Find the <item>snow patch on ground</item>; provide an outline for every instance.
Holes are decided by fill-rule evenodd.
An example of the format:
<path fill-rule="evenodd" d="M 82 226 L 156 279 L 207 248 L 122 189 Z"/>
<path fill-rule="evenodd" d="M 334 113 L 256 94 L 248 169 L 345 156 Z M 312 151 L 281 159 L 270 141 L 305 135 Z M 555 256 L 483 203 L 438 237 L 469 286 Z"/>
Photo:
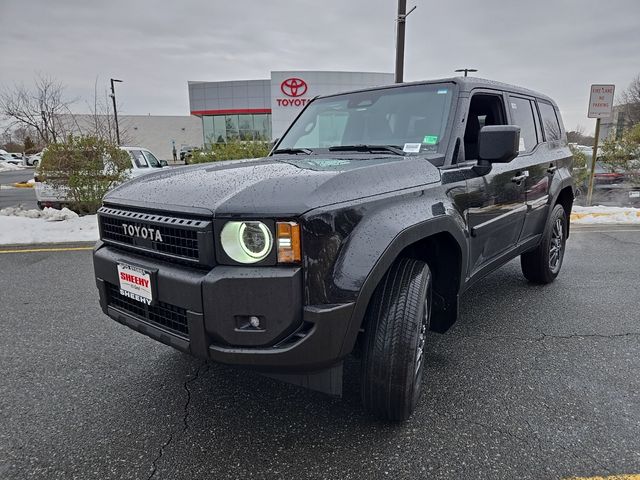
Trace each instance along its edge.
<path fill-rule="evenodd" d="M 21 170 L 23 169 L 19 166 L 9 163 L 1 161 L 0 162 L 0 172 L 7 171 L 12 171 Z"/>
<path fill-rule="evenodd" d="M 19 207 L 8 207 L 0 210 L 0 245 L 15 244 L 46 243 L 69 242 L 96 241 L 98 237 L 97 215 L 91 215 L 80 217 L 74 212 L 66 208 L 61 210 L 46 208 L 42 211 L 34 209 L 26 210 Z"/>
<path fill-rule="evenodd" d="M 572 210 L 571 219 L 571 224 L 640 224 L 640 208 L 624 207 L 618 207 L 596 206 L 586 207 L 574 206 Z"/>

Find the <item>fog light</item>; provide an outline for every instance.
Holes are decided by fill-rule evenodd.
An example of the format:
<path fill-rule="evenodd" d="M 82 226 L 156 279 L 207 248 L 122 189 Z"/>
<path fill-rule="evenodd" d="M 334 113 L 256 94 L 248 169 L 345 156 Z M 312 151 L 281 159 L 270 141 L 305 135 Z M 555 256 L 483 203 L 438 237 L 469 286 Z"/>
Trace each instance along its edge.
<path fill-rule="evenodd" d="M 251 327 L 256 328 L 260 328 L 260 319 L 256 316 L 251 316 L 249 322 Z"/>

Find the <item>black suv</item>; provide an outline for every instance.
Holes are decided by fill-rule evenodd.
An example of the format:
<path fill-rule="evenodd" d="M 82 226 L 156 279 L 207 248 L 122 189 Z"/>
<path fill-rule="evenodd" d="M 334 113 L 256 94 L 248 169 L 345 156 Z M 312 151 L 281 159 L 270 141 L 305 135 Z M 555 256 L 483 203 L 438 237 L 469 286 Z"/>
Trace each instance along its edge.
<path fill-rule="evenodd" d="M 457 320 L 459 296 L 480 278 L 519 255 L 524 276 L 533 283 L 552 283 L 561 268 L 573 200 L 572 159 L 558 110 L 551 98 L 522 88 L 474 78 L 457 78 L 389 86 L 321 97 L 309 103 L 266 158 L 190 166 L 161 171 L 127 183 L 108 193 L 99 214 L 100 240 L 94 252 L 94 265 L 102 309 L 109 317 L 163 343 L 206 360 L 254 368 L 277 378 L 332 394 L 342 394 L 342 360 L 356 349 L 362 357 L 362 398 L 366 409 L 381 417 L 395 420 L 408 419 L 419 398 L 428 331 L 444 332 Z"/>

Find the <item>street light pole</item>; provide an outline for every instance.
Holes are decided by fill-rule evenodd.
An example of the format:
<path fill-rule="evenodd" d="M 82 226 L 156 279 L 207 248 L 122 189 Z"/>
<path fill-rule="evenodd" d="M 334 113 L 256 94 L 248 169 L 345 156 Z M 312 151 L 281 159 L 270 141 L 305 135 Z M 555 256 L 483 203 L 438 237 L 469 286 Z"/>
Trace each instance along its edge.
<path fill-rule="evenodd" d="M 396 40 L 396 52 L 395 75 L 395 83 L 402 83 L 403 81 L 404 60 L 405 38 L 405 31 L 406 17 L 417 7 L 415 6 L 408 12 L 406 12 L 406 0 L 398 0 L 397 26 L 396 31 L 397 35 Z"/>
<path fill-rule="evenodd" d="M 468 76 L 468 72 L 472 72 L 473 73 L 478 71 L 477 69 L 469 68 L 465 68 L 463 69 L 459 69 L 455 70 L 456 73 L 460 72 L 464 72 L 464 77 L 466 77 Z"/>
<path fill-rule="evenodd" d="M 120 138 L 118 121 L 115 92 L 114 82 L 122 82 L 122 80 L 115 79 L 111 78 L 110 81 L 111 88 L 111 92 L 110 96 L 111 96 L 113 103 L 114 115 L 116 134 L 117 145 L 120 146 Z"/>

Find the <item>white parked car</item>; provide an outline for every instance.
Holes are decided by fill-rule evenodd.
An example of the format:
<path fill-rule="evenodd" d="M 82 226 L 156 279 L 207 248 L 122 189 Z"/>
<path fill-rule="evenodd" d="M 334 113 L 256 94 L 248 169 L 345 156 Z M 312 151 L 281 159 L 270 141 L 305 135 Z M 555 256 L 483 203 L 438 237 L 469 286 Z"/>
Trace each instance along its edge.
<path fill-rule="evenodd" d="M 159 170 L 156 169 L 165 167 L 168 162 L 159 160 L 151 151 L 142 147 L 128 147 L 119 147 L 124 151 L 128 152 L 131 160 L 131 168 L 129 171 L 129 179 L 136 178 Z M 67 192 L 59 188 L 55 188 L 39 180 L 36 172 L 34 186 L 38 207 L 42 209 L 46 207 L 60 208 L 69 203 L 66 193 Z"/>
<path fill-rule="evenodd" d="M 38 153 L 24 156 L 24 163 L 28 166 L 32 166 L 37 167 L 41 160 L 42 155 L 42 151 Z"/>
<path fill-rule="evenodd" d="M 5 153 L 0 153 L 0 161 L 15 165 L 19 165 L 23 163 L 21 158 L 17 158 L 13 155 L 15 154 Z"/>

